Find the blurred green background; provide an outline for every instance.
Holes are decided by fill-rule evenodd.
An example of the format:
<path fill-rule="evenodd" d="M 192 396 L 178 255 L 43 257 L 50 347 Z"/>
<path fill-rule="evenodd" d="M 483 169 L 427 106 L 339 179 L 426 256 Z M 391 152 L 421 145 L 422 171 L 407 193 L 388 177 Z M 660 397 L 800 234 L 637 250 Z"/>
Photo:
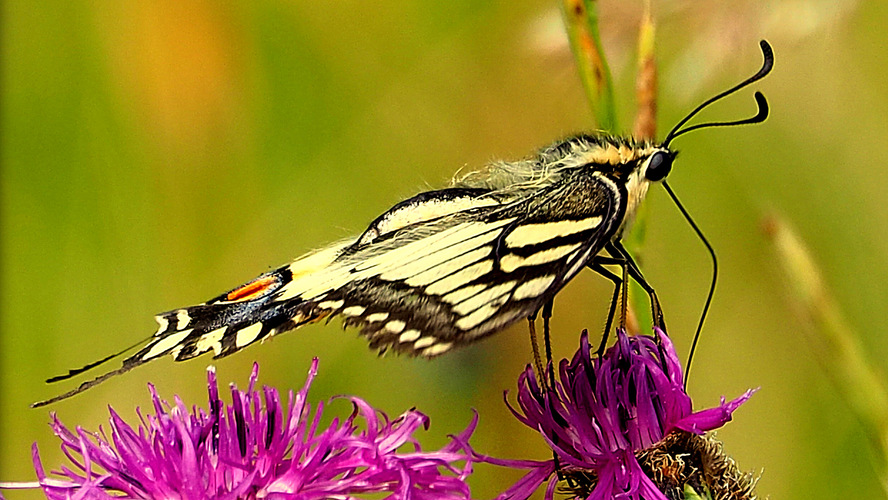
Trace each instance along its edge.
<path fill-rule="evenodd" d="M 161 0 L 152 2 L 3 2 L 2 13 L 2 301 L 0 311 L 0 480 L 31 480 L 30 445 L 36 441 L 49 469 L 64 461 L 49 428 L 47 409 L 31 410 L 27 405 L 77 385 L 44 386 L 42 380 L 125 347 L 155 330 L 152 314 L 210 298 L 311 249 L 363 230 L 374 217 L 405 196 L 445 184 L 458 169 L 480 167 L 492 159 L 518 159 L 560 137 L 593 125 L 564 37 L 556 2 L 550 0 L 322 2 Z M 788 216 L 811 246 L 867 351 L 883 371 L 888 349 L 884 316 L 888 302 L 888 147 L 888 37 L 888 4 L 882 1 L 654 2 L 660 69 L 660 135 L 699 102 L 752 73 L 761 63 L 757 40 L 769 38 L 777 55 L 775 72 L 757 86 L 771 101 L 772 117 L 761 126 L 696 132 L 675 142 L 682 153 L 669 180 L 718 250 L 723 273 L 690 379 L 697 406 L 710 405 L 754 386 L 762 388 L 718 435 L 742 468 L 763 473 L 758 492 L 778 499 L 881 496 L 862 430 L 813 354 L 799 322 L 792 316 L 774 256 L 760 229 L 761 215 L 772 209 Z M 436 447 L 467 424 L 475 407 L 482 417 L 473 442 L 480 452 L 512 457 L 548 458 L 542 442 L 512 419 L 501 400 L 530 356 L 524 324 L 436 361 L 378 356 L 352 331 L 342 332 L 337 323 L 292 332 L 216 364 L 220 381 L 245 384 L 253 360 L 261 362 L 261 381 L 281 388 L 300 387 L 312 356 L 322 359 L 312 399 L 344 393 L 360 395 L 393 416 L 415 405 L 433 418 L 425 443 Z M 660 188 L 648 196 L 649 222 L 643 267 L 660 294 L 677 348 L 686 353 L 708 285 L 709 265 L 704 249 Z M 107 421 L 107 404 L 133 419 L 135 405 L 147 406 L 149 380 L 165 395 L 205 405 L 205 357 L 185 363 L 160 360 L 52 407 L 68 425 L 95 429 Z M 600 2 L 605 47 L 614 73 L 623 128 L 631 127 L 635 65 L 633 53 L 642 2 Z M 581 329 L 600 330 L 611 288 L 608 282 L 590 273 L 579 277 L 557 297 L 553 327 L 557 357 L 572 355 Z M 518 476 L 480 466 L 472 488 L 476 498 L 491 498 Z M 735 119 L 755 111 L 750 90 L 707 111 L 710 119 Z M 36 498 L 36 493 L 17 493 L 8 498 Z M 344 402 L 330 411 L 349 412 Z"/>

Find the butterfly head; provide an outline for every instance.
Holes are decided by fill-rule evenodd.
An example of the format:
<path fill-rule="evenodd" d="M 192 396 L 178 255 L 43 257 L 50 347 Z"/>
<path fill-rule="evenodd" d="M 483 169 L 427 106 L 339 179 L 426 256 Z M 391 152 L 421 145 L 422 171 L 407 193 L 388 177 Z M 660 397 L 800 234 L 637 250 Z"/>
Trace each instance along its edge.
<path fill-rule="evenodd" d="M 624 186 L 627 198 L 626 215 L 624 224 L 631 223 L 637 208 L 644 198 L 651 183 L 663 181 L 670 172 L 677 153 L 663 146 L 648 144 L 638 149 L 636 158 L 632 161 L 622 165 Z"/>
<path fill-rule="evenodd" d="M 657 148 L 643 161 L 640 167 L 640 174 L 649 182 L 657 182 L 663 180 L 671 172 L 672 165 L 677 153 L 666 148 Z"/>

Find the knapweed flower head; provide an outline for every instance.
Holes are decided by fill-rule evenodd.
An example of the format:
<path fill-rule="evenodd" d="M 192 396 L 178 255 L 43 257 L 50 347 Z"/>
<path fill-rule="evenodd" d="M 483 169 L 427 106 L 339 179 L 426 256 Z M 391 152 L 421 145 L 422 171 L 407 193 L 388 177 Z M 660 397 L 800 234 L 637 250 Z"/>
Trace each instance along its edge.
<path fill-rule="evenodd" d="M 716 407 L 693 412 L 691 399 L 684 389 L 680 364 L 671 341 L 662 331 L 656 330 L 657 338 L 646 336 L 629 336 L 621 329 L 615 344 L 600 358 L 593 356 L 586 332 L 581 337 L 580 348 L 571 361 L 561 360 L 558 373 L 560 381 L 548 390 L 541 389 L 530 366 L 520 375 L 516 409 L 507 402 L 514 415 L 524 424 L 540 433 L 556 455 L 549 461 L 505 460 L 479 455 L 479 459 L 491 463 L 530 470 L 525 477 L 501 495 L 497 500 L 524 500 L 548 480 L 546 499 L 552 500 L 559 475 L 568 479 L 575 497 L 583 496 L 590 500 L 621 499 L 668 500 L 646 473 L 635 455 L 655 446 L 673 431 L 699 434 L 721 426 L 731 419 L 732 412 L 751 396 L 752 390 L 729 402 L 724 400 Z M 592 481 L 590 488 L 576 487 L 584 480 Z"/>
<path fill-rule="evenodd" d="M 314 360 L 304 387 L 295 394 L 290 390 L 285 408 L 276 389 L 267 387 L 257 391 L 258 365 L 254 366 L 247 391 L 231 388 L 232 403 L 227 405 L 220 400 L 214 370 L 208 372 L 209 407 L 188 409 L 178 396 L 172 405 L 160 399 L 154 388 L 150 387 L 155 414 L 140 417 L 141 425 L 135 430 L 111 409 L 110 439 L 105 432 L 91 433 L 77 427 L 73 432 L 52 415 L 52 428 L 62 442 L 62 449 L 73 465 L 54 472 L 63 478 L 49 477 L 43 469 L 35 443 L 32 453 L 40 485 L 49 499 L 74 498 L 105 499 L 133 498 L 170 499 L 231 499 L 274 498 L 298 500 L 372 498 L 432 500 L 469 499 L 469 489 L 464 480 L 471 472 L 471 459 L 461 446 L 474 431 L 475 421 L 445 448 L 424 453 L 412 435 L 421 427 L 428 428 L 428 417 L 412 409 L 392 421 L 358 397 L 343 398 L 353 403 L 352 415 L 341 421 L 336 417 L 326 429 L 320 426 L 324 403 L 318 403 L 313 413 L 306 394 L 317 371 L 318 359 Z"/>

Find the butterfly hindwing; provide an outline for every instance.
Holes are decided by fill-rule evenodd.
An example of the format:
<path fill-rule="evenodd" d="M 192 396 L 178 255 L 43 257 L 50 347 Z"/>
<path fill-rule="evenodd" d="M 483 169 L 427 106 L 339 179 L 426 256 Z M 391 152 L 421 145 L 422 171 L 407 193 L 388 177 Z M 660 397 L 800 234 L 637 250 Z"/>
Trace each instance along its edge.
<path fill-rule="evenodd" d="M 621 230 L 626 208 L 626 188 L 601 174 L 606 165 L 583 160 L 604 153 L 607 158 L 614 157 L 613 146 L 580 136 L 561 149 L 544 150 L 536 159 L 492 166 L 492 174 L 476 180 L 471 174 L 450 188 L 422 193 L 398 204 L 374 220 L 361 236 L 320 249 L 202 304 L 157 314 L 159 328 L 143 347 L 125 360 L 120 368 L 81 384 L 77 389 L 37 404 L 42 405 L 72 396 L 111 377 L 168 354 L 180 362 L 212 351 L 215 358 L 226 356 L 273 335 L 322 319 L 343 316 L 344 325 L 359 328 L 374 348 L 430 358 L 493 333 L 518 320 L 532 315 L 574 276 Z M 51 380 L 63 380 L 109 360 L 112 356 Z"/>

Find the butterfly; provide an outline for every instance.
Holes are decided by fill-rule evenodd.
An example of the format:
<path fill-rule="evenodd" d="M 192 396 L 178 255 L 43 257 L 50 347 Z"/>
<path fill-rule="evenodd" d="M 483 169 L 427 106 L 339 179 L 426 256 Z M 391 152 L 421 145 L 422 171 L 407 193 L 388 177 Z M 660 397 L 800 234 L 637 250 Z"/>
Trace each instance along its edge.
<path fill-rule="evenodd" d="M 346 327 L 357 327 L 375 349 L 431 358 L 482 339 L 517 321 L 551 311 L 552 298 L 585 267 L 612 280 L 616 286 L 605 332 L 610 329 L 618 293 L 628 274 L 649 292 L 655 325 L 664 324 L 657 296 L 620 241 L 651 185 L 663 181 L 670 172 L 677 153 L 668 146 L 675 137 L 699 128 L 762 122 L 768 115 L 767 101 L 759 91 L 754 94 L 759 109 L 755 117 L 729 122 L 713 122 L 681 127 L 706 106 L 766 76 L 773 66 L 773 53 L 768 43 L 761 41 L 764 64 L 754 76 L 704 102 L 679 122 L 661 144 L 602 134 L 577 135 L 557 142 L 522 160 L 496 163 L 457 179 L 447 188 L 424 192 L 399 203 L 373 220 L 362 234 L 312 252 L 203 303 L 157 314 L 158 329 L 122 366 L 57 397 L 33 404 L 37 407 L 68 398 L 107 379 L 166 355 L 180 362 L 212 351 L 214 358 L 226 357 L 268 337 L 312 323 L 341 316 Z M 64 380 L 116 357 L 120 352 L 48 381 Z M 609 263 L 623 267 L 622 277 L 608 271 Z"/>

